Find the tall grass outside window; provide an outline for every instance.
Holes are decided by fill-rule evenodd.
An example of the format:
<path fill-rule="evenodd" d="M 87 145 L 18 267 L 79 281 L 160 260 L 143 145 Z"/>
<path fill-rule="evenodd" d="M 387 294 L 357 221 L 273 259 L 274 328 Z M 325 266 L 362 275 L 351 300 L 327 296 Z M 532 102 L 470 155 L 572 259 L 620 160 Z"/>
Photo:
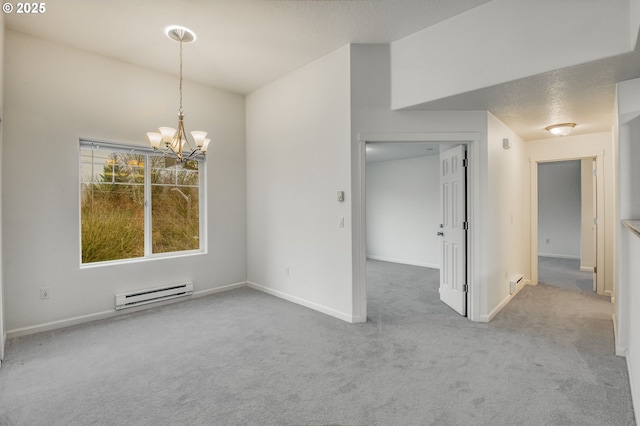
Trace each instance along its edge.
<path fill-rule="evenodd" d="M 82 264 L 149 257 L 156 255 L 202 250 L 201 233 L 201 186 L 204 162 L 196 159 L 180 163 L 173 159 L 141 148 L 85 141 L 80 143 L 81 240 Z"/>

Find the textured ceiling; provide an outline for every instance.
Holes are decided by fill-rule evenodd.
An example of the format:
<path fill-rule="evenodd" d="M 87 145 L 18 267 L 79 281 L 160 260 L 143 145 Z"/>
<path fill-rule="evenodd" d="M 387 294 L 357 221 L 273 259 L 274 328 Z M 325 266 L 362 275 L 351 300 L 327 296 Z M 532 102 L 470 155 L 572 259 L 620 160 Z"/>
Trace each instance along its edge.
<path fill-rule="evenodd" d="M 586 134 L 611 130 L 614 123 L 614 108 L 616 83 L 625 80 L 640 77 L 640 51 L 629 54 L 610 58 L 566 68 L 503 84 L 458 95 L 413 107 L 414 110 L 488 110 L 525 140 L 537 140 L 551 137 L 544 127 L 554 124 L 568 122 L 578 123 L 571 135 Z"/>
<path fill-rule="evenodd" d="M 177 44 L 162 33 L 166 26 L 176 24 L 191 28 L 198 36 L 196 43 L 185 45 L 185 78 L 238 93 L 246 94 L 349 43 L 389 43 L 488 2 L 489 0 L 175 0 L 49 0 L 45 14 L 36 15 L 5 14 L 5 23 L 8 28 L 152 69 L 177 74 Z M 525 140 L 549 138 L 543 127 L 559 122 L 572 121 L 578 123 L 573 134 L 609 131 L 613 123 L 613 106 L 616 82 L 640 76 L 640 54 L 634 53 L 552 72 L 467 93 L 413 107 L 422 110 L 489 110 Z"/>
<path fill-rule="evenodd" d="M 194 31 L 198 37 L 197 42 L 184 46 L 185 77 L 211 86 L 245 94 L 349 43 L 389 43 L 487 2 L 490 0 L 355 0 L 350 1 L 262 0 L 51 0 L 46 3 L 47 11 L 40 15 L 6 14 L 6 25 L 11 29 L 30 34 L 127 62 L 170 73 L 177 73 L 178 44 L 164 36 L 163 29 L 169 25 L 183 25 Z"/>

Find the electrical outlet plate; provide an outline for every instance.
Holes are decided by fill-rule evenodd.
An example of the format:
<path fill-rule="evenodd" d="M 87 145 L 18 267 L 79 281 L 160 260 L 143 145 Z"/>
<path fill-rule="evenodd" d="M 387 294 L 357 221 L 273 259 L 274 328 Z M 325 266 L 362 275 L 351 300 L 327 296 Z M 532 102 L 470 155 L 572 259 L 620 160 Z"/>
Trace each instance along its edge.
<path fill-rule="evenodd" d="M 46 299 L 50 298 L 50 290 L 48 287 L 44 287 L 40 289 L 40 298 L 42 299 Z"/>

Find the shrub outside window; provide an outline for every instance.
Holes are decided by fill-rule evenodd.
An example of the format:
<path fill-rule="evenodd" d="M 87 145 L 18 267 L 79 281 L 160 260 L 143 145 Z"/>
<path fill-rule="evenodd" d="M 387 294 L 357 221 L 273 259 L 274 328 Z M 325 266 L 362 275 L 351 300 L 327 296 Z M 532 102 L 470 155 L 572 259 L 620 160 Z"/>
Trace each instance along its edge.
<path fill-rule="evenodd" d="M 203 247 L 201 236 L 202 222 L 203 177 L 204 161 L 197 159 L 181 163 L 170 157 L 142 148 L 98 142 L 80 141 L 81 243 L 82 264 L 159 256 L 163 255 L 202 251 Z"/>

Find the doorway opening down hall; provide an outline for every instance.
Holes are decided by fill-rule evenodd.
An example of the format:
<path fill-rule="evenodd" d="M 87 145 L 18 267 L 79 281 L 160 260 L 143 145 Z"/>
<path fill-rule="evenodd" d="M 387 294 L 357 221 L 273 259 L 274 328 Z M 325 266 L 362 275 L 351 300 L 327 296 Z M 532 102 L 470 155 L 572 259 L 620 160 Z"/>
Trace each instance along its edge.
<path fill-rule="evenodd" d="M 596 273 L 597 257 L 597 191 L 595 167 L 595 158 L 579 159 L 538 163 L 538 280 L 539 284 L 557 287 L 572 291 L 582 292 L 595 295 L 597 283 Z"/>

